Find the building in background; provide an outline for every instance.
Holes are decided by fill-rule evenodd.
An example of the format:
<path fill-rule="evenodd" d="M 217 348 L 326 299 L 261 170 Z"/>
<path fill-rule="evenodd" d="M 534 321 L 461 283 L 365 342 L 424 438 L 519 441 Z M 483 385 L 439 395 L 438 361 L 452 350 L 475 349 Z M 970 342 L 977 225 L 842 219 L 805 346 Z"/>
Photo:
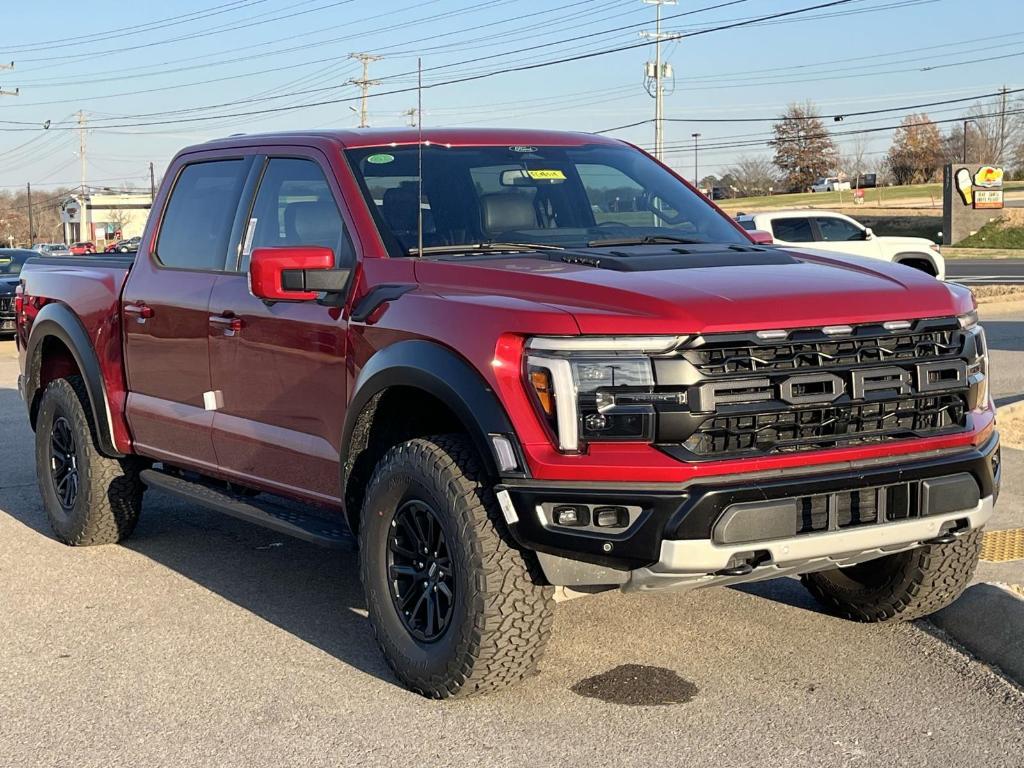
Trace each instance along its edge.
<path fill-rule="evenodd" d="M 149 193 L 103 191 L 91 190 L 88 194 L 74 193 L 59 203 L 65 243 L 92 241 L 100 252 L 104 246 L 116 241 L 142 235 L 151 206 L 151 197 Z"/>

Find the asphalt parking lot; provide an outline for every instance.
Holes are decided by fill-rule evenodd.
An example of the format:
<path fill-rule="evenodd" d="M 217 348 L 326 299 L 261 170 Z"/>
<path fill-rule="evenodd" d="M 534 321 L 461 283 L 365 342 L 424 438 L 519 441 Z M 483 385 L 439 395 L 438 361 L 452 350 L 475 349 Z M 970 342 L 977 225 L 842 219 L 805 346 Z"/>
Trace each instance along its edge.
<path fill-rule="evenodd" d="M 15 389 L 17 367 L 12 343 L 0 345 L 0 766 L 325 766 L 330 765 L 637 766 L 1020 766 L 1024 747 L 1024 693 L 952 646 L 926 623 L 865 627 L 824 615 L 794 580 L 684 594 L 633 596 L 610 593 L 560 604 L 551 648 L 538 677 L 508 692 L 463 702 L 428 702 L 396 686 L 372 643 L 353 560 L 150 492 L 138 530 L 126 545 L 72 550 L 50 537 L 35 488 L 31 434 Z M 995 397 L 1018 398 L 1024 363 L 1024 312 L 991 313 Z M 1008 481 L 995 526 L 1024 525 L 1024 456 L 1007 451 Z M 660 700 L 668 689 L 674 703 L 646 705 Z"/>

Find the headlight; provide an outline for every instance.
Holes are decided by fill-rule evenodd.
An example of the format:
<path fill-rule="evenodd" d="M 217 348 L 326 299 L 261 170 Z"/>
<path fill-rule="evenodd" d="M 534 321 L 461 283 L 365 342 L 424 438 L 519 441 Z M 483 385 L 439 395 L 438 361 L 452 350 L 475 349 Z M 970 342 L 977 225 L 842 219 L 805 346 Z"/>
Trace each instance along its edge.
<path fill-rule="evenodd" d="M 976 309 L 957 317 L 961 328 L 966 330 L 978 325 L 979 319 L 978 311 Z"/>
<path fill-rule="evenodd" d="M 969 342 L 973 344 L 974 350 L 973 358 L 968 365 L 968 382 L 970 386 L 969 405 L 971 409 L 985 408 L 988 402 L 989 358 L 986 335 L 983 327 L 977 323 L 977 312 L 974 313 L 975 324 L 971 325 L 968 332 Z"/>
<path fill-rule="evenodd" d="M 683 343 L 686 337 L 573 337 L 569 338 L 535 337 L 527 343 L 526 380 L 537 407 L 553 431 L 560 449 L 569 452 L 578 451 L 583 443 L 593 441 L 651 441 L 654 434 L 655 402 L 653 366 L 649 355 L 669 352 Z M 679 400 L 682 394 L 665 395 Z"/>

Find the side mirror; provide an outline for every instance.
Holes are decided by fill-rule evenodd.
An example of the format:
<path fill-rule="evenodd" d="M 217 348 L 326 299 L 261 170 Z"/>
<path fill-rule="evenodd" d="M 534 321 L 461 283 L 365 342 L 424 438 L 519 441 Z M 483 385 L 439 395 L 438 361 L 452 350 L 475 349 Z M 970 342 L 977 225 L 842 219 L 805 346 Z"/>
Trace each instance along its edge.
<path fill-rule="evenodd" d="M 258 247 L 252 252 L 249 273 L 250 291 L 255 297 L 270 301 L 310 301 L 318 298 L 318 292 L 338 293 L 344 290 L 351 270 L 334 270 L 334 254 L 330 248 L 319 246 Z"/>
<path fill-rule="evenodd" d="M 773 235 L 767 231 L 761 230 L 751 230 L 746 233 L 756 244 L 763 245 L 772 245 L 774 242 Z"/>
<path fill-rule="evenodd" d="M 871 240 L 874 236 L 873 230 L 870 228 L 865 228 L 863 236 L 865 240 Z"/>

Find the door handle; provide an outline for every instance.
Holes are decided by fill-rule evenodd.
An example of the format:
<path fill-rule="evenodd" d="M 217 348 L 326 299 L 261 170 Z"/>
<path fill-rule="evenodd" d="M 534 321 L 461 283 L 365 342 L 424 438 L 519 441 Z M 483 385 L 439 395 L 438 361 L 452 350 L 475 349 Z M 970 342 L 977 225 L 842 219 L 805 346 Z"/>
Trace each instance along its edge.
<path fill-rule="evenodd" d="M 123 311 L 126 316 L 136 316 L 138 324 L 144 324 L 146 320 L 154 316 L 154 312 L 152 308 L 143 301 L 140 300 L 133 304 L 127 304 L 123 306 Z"/>
<path fill-rule="evenodd" d="M 242 319 L 230 311 L 225 311 L 218 315 L 213 315 L 209 317 L 210 325 L 223 328 L 223 335 L 228 336 L 233 336 L 240 332 L 243 326 Z"/>

